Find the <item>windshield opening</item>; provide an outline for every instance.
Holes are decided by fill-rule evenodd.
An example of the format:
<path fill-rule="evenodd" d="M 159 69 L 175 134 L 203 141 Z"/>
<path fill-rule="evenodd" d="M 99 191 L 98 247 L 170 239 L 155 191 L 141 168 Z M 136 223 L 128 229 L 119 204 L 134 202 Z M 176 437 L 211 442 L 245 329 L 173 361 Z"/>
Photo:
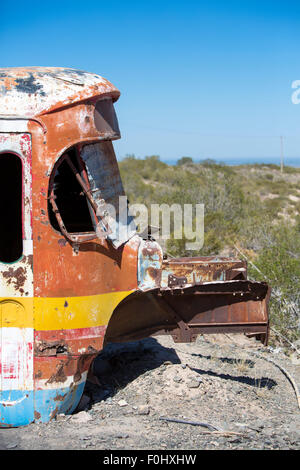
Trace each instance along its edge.
<path fill-rule="evenodd" d="M 55 170 L 55 174 L 53 180 L 53 193 L 58 210 L 67 231 L 71 233 L 86 232 L 90 232 L 94 231 L 94 226 L 86 198 L 82 190 L 81 186 L 69 165 L 65 157 L 67 155 L 79 173 L 83 174 L 83 167 L 78 157 L 76 148 L 71 148 L 67 153 L 63 155 L 62 160 Z M 51 224 L 55 230 L 60 230 L 58 221 L 50 202 L 48 204 L 49 216 Z"/>
<path fill-rule="evenodd" d="M 50 221 L 53 228 L 61 232 L 72 241 L 87 240 L 81 234 L 89 233 L 89 239 L 98 238 L 108 238 L 116 248 L 123 244 L 136 233 L 136 229 L 133 217 L 129 216 L 127 202 L 122 183 L 116 158 L 111 141 L 102 141 L 94 144 L 79 145 L 70 149 L 62 155 L 55 166 L 50 179 L 48 208 Z M 82 238 L 71 235 L 78 234 Z"/>

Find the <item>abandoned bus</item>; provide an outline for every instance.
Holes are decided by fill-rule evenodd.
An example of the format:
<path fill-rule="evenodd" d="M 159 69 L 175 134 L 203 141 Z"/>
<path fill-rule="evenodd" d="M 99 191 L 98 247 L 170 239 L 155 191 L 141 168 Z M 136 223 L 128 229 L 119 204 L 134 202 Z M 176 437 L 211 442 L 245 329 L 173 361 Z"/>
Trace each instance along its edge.
<path fill-rule="evenodd" d="M 90 364 L 107 342 L 139 339 L 155 334 L 169 334 L 178 342 L 193 341 L 198 334 L 209 333 L 238 332 L 254 335 L 266 344 L 268 333 L 268 315 L 267 308 L 270 290 L 266 284 L 247 280 L 247 267 L 245 262 L 234 258 L 206 257 L 171 259 L 165 257 L 160 246 L 152 237 L 139 235 L 126 207 L 120 207 L 117 201 L 124 192 L 112 141 L 121 138 L 114 106 L 120 93 L 109 81 L 95 74 L 64 68 L 29 67 L 0 69 L 0 207 L 2 224 L 0 234 L 0 427 L 20 426 L 35 421 L 47 422 L 59 413 L 72 413 L 80 401 Z M 116 207 L 113 216 L 108 207 Z"/>

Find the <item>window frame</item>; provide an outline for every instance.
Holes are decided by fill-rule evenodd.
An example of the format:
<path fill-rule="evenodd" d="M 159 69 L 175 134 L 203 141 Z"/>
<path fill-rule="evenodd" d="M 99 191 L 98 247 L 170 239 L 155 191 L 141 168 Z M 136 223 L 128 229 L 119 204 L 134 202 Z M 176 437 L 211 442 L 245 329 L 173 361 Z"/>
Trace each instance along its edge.
<path fill-rule="evenodd" d="M 54 185 L 56 173 L 62 163 L 66 162 L 77 180 L 86 198 L 88 204 L 93 209 L 90 212 L 91 218 L 93 210 L 95 219 L 98 208 L 98 206 L 91 193 L 90 186 L 84 162 L 80 156 L 80 144 L 73 146 L 64 152 L 55 163 L 52 170 L 49 182 L 49 192 L 48 199 L 51 205 L 54 216 L 55 215 L 60 231 L 65 237 L 69 241 L 76 244 L 97 239 L 106 239 L 108 235 L 111 231 L 101 216 L 101 220 L 106 230 L 102 230 L 98 223 L 97 231 L 87 232 L 68 232 L 64 224 L 61 214 L 55 201 L 56 197 L 54 193 Z M 78 162 L 79 170 L 74 166 L 68 153 L 71 149 L 75 149 L 77 162 Z M 51 223 L 52 228 L 57 231 L 52 225 Z"/>
<path fill-rule="evenodd" d="M 21 238 L 20 238 L 22 246 L 21 255 L 13 261 L 4 261 L 0 259 L 0 264 L 4 264 L 8 265 L 16 263 L 22 260 L 24 256 L 24 243 L 25 221 L 24 207 L 25 201 L 25 189 L 24 166 L 24 162 L 22 156 L 17 152 L 9 149 L 7 150 L 0 150 L 0 158 L 5 155 L 11 155 L 17 158 L 21 166 L 20 178 L 21 188 L 21 201 L 20 205 L 21 213 Z"/>

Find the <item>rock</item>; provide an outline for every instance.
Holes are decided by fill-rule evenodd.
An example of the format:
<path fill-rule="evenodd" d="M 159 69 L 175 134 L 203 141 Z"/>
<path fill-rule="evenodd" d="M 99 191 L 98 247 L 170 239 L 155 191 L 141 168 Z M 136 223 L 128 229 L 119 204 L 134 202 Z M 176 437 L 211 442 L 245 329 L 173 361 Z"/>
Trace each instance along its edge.
<path fill-rule="evenodd" d="M 173 379 L 174 382 L 178 383 L 182 383 L 183 381 L 183 379 L 179 376 L 174 376 Z"/>
<path fill-rule="evenodd" d="M 84 423 L 88 422 L 92 420 L 92 416 L 87 412 L 86 411 L 82 411 L 72 416 L 72 422 L 80 423 Z"/>
<path fill-rule="evenodd" d="M 193 379 L 199 382 L 199 383 L 203 383 L 203 381 L 201 377 L 196 377 Z"/>
<path fill-rule="evenodd" d="M 65 421 L 66 417 L 66 415 L 62 413 L 57 415 L 56 415 L 55 419 L 57 420 L 55 421 Z"/>
<path fill-rule="evenodd" d="M 273 354 L 279 354 L 283 352 L 283 349 L 280 347 L 275 347 L 277 348 L 273 348 Z"/>
<path fill-rule="evenodd" d="M 200 382 L 198 380 L 194 379 L 191 380 L 187 382 L 187 387 L 191 389 L 194 388 L 198 388 L 200 384 Z"/>
<path fill-rule="evenodd" d="M 149 405 L 140 405 L 137 410 L 137 414 L 140 415 L 148 415 L 150 411 L 150 409 Z"/>
<path fill-rule="evenodd" d="M 119 406 L 122 407 L 129 405 L 128 404 L 125 400 L 121 399 L 118 403 Z"/>
<path fill-rule="evenodd" d="M 261 432 L 265 425 L 264 424 L 262 421 L 257 420 L 255 423 L 251 424 L 248 425 L 249 428 L 257 432 Z"/>
<path fill-rule="evenodd" d="M 232 443 L 241 443 L 241 439 L 239 437 L 235 437 L 235 438 L 230 439 L 229 442 Z"/>
<path fill-rule="evenodd" d="M 245 428 L 249 426 L 245 423 L 235 422 L 234 425 L 239 428 L 245 429 Z"/>
<path fill-rule="evenodd" d="M 290 357 L 290 359 L 293 365 L 300 365 L 300 358 L 299 354 L 295 353 L 293 353 Z"/>
<path fill-rule="evenodd" d="M 10 443 L 12 444 L 8 444 L 6 447 L 6 449 L 12 449 L 17 447 L 19 445 L 16 443 Z"/>
<path fill-rule="evenodd" d="M 211 441 L 210 444 L 210 445 L 217 446 L 218 448 L 219 444 L 219 443 L 215 441 Z"/>
<path fill-rule="evenodd" d="M 227 443 L 227 439 L 228 438 L 223 437 L 219 438 L 219 444 L 223 446 L 224 445 Z"/>

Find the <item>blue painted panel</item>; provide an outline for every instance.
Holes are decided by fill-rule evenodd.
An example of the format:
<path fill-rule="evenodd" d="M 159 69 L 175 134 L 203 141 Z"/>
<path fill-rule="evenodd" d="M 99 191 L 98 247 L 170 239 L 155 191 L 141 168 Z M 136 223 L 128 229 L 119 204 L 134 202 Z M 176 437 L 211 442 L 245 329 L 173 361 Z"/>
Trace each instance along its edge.
<path fill-rule="evenodd" d="M 27 425 L 34 421 L 47 422 L 57 414 L 61 413 L 70 414 L 75 410 L 81 398 L 84 389 L 85 381 L 76 386 L 71 387 L 46 390 L 28 391 L 14 390 L 1 392 L 0 417 L 0 427 L 15 427 Z"/>
<path fill-rule="evenodd" d="M 34 421 L 33 391 L 15 390 L 7 391 L 1 391 L 0 410 L 0 427 L 10 427 L 21 426 L 26 425 Z"/>

